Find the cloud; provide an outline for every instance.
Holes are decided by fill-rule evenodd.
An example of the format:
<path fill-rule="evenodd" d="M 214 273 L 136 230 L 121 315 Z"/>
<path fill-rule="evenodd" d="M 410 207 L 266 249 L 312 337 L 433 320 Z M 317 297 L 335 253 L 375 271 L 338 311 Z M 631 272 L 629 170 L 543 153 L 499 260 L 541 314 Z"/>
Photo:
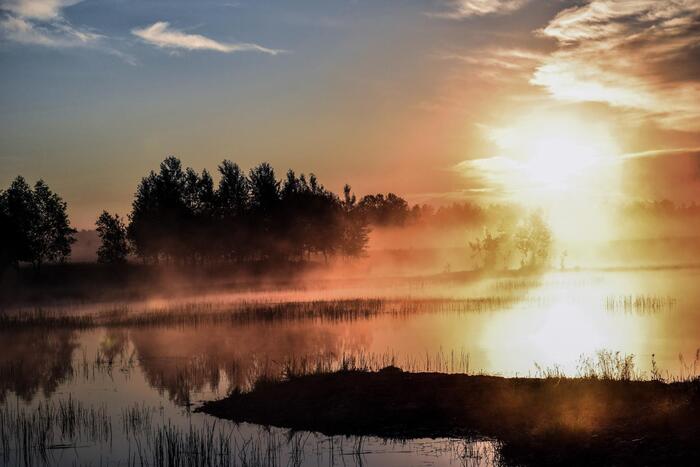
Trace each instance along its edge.
<path fill-rule="evenodd" d="M 48 24 L 37 24 L 20 17 L 8 16 L 0 20 L 0 31 L 5 38 L 18 43 L 60 48 L 65 47 L 70 47 L 89 46 L 99 40 L 101 36 L 92 32 L 76 29 L 68 23 L 62 22 L 56 22 Z"/>
<path fill-rule="evenodd" d="M 226 53 L 249 51 L 253 51 L 275 55 L 281 52 L 280 50 L 272 49 L 251 43 L 228 43 L 220 42 L 198 34 L 187 34 L 172 28 L 168 22 L 160 21 L 146 27 L 133 29 L 132 33 L 146 42 L 161 48 L 178 49 L 191 50 L 205 50 Z"/>
<path fill-rule="evenodd" d="M 0 3 L 0 9 L 8 11 L 19 17 L 47 21 L 59 17 L 62 9 L 81 2 L 83 0 L 2 0 Z"/>
<path fill-rule="evenodd" d="M 453 61 L 464 64 L 474 69 L 474 74 L 486 80 L 503 82 L 528 81 L 536 67 L 545 59 L 546 55 L 534 50 L 530 50 L 522 48 L 500 48 L 488 47 L 468 52 L 467 54 L 449 52 L 438 54 L 438 58 Z"/>
<path fill-rule="evenodd" d="M 633 109 L 669 128 L 687 130 L 700 130 L 700 1 L 692 0 L 658 1 L 654 0 L 595 0 L 559 12 L 539 33 L 556 41 L 558 49 L 545 59 L 535 71 L 530 82 L 547 90 L 556 99 L 574 102 L 603 102 L 612 106 Z"/>
<path fill-rule="evenodd" d="M 86 29 L 73 26 L 62 14 L 62 10 L 67 7 L 81 2 L 83 0 L 1 0 L 0 9 L 6 13 L 0 18 L 0 34 L 7 40 L 23 44 L 60 48 L 94 46 L 103 36 Z"/>
<path fill-rule="evenodd" d="M 446 8 L 442 11 L 434 13 L 429 13 L 433 16 L 452 19 L 458 19 L 495 14 L 506 14 L 517 10 L 524 6 L 530 0 L 448 0 L 446 3 Z"/>

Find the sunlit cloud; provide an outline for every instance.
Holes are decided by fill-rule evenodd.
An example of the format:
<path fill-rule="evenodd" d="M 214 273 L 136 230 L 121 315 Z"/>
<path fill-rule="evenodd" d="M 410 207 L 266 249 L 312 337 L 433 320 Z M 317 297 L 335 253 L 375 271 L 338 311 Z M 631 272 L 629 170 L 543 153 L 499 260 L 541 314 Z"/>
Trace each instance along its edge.
<path fill-rule="evenodd" d="M 530 0 L 447 0 L 445 3 L 445 8 L 441 11 L 430 13 L 431 16 L 453 19 L 458 19 L 495 14 L 508 14 L 521 8 Z"/>
<path fill-rule="evenodd" d="M 188 34 L 172 28 L 168 22 L 160 21 L 146 27 L 133 29 L 131 33 L 140 38 L 144 41 L 160 48 L 179 50 L 198 51 L 213 51 L 227 53 L 250 51 L 276 55 L 282 51 L 268 48 L 252 43 L 230 43 L 220 42 L 202 35 L 196 34 Z"/>
<path fill-rule="evenodd" d="M 67 7 L 79 3 L 84 0 L 3 0 L 0 3 L 0 9 L 8 11 L 19 17 L 44 21 L 54 19 L 61 16 L 61 10 Z"/>
<path fill-rule="evenodd" d="M 595 0 L 582 5 L 563 10 L 540 31 L 543 36 L 554 39 L 560 48 L 546 58 L 533 74 L 530 83 L 544 87 L 556 99 L 575 102 L 602 102 L 613 106 L 638 110 L 668 128 L 692 130 L 700 128 L 700 55 L 700 1 L 681 1 L 629 0 L 625 1 Z"/>
<path fill-rule="evenodd" d="M 684 147 L 682 148 L 658 149 L 626 153 L 621 156 L 624 159 L 651 158 L 649 157 L 661 157 L 679 155 L 687 155 L 691 154 L 700 155 L 700 147 Z"/>
<path fill-rule="evenodd" d="M 524 49 L 490 48 L 485 48 L 464 53 L 447 52 L 439 54 L 438 58 L 449 60 L 461 63 L 473 70 L 472 74 L 490 81 L 510 82 L 517 81 L 521 82 L 529 79 L 536 68 L 546 57 L 545 55 L 533 50 Z"/>

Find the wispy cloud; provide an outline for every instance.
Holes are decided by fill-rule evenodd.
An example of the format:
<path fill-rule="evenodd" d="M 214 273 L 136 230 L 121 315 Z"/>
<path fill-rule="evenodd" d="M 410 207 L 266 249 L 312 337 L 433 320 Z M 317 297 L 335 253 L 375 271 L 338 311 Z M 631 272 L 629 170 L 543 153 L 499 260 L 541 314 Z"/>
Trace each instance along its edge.
<path fill-rule="evenodd" d="M 8 41 L 20 44 L 60 49 L 65 48 L 88 48 L 101 51 L 116 56 L 130 64 L 135 64 L 134 58 L 106 44 L 104 36 L 90 29 L 73 25 L 64 15 L 64 9 L 82 2 L 82 0 L 0 0 L 0 37 Z"/>
<path fill-rule="evenodd" d="M 508 14 L 521 8 L 530 0 L 447 0 L 443 9 L 439 11 L 430 13 L 431 16 L 453 19 L 459 19 L 496 14 Z"/>
<path fill-rule="evenodd" d="M 631 159 L 655 157 L 661 157 L 679 155 L 700 155 L 700 147 L 684 147 L 682 148 L 660 149 L 649 150 L 629 153 L 622 154 L 621 158 L 626 159 Z"/>
<path fill-rule="evenodd" d="M 540 31 L 541 35 L 555 40 L 559 46 L 535 71 L 530 83 L 546 88 L 555 99 L 577 102 L 603 102 L 613 106 L 634 109 L 670 128 L 693 130 L 700 128 L 700 15 L 700 2 L 693 0 L 659 1 L 653 0 L 595 0 L 562 11 Z"/>
<path fill-rule="evenodd" d="M 69 23 L 62 20 L 53 21 L 49 23 L 36 23 L 23 17 L 8 15 L 0 20 L 0 31 L 5 38 L 11 41 L 24 44 L 36 45 L 59 48 L 90 46 L 99 40 L 102 36 L 86 30 L 82 30 L 74 27 Z"/>
<path fill-rule="evenodd" d="M 75 27 L 62 14 L 63 9 L 81 2 L 83 0 L 0 0 L 0 9 L 5 13 L 0 19 L 0 32 L 5 39 L 18 43 L 60 48 L 65 47 L 82 47 L 91 45 L 98 41 L 101 36 L 91 31 Z"/>
<path fill-rule="evenodd" d="M 185 50 L 193 51 L 198 50 L 213 51 L 227 53 L 250 51 L 259 52 L 273 55 L 277 55 L 281 50 L 267 48 L 257 44 L 251 43 L 229 43 L 217 41 L 202 35 L 196 34 L 188 34 L 172 28 L 168 22 L 160 21 L 146 27 L 133 29 L 132 33 L 146 42 L 161 48 Z"/>
<path fill-rule="evenodd" d="M 474 69 L 476 74 L 484 79 L 503 82 L 528 80 L 537 66 L 545 59 L 546 55 L 534 50 L 514 48 L 513 49 L 488 47 L 463 53 L 446 52 L 438 54 L 438 58 L 462 63 Z"/>

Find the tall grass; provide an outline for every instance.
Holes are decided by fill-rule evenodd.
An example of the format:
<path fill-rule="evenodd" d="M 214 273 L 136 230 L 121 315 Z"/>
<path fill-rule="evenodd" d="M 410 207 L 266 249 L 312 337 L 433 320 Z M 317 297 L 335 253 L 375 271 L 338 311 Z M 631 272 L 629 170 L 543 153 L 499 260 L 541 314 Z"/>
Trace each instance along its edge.
<path fill-rule="evenodd" d="M 460 299 L 368 299 L 330 300 L 272 303 L 256 303 L 244 302 L 233 304 L 225 304 L 210 302 L 180 304 L 153 309 L 125 306 L 89 313 L 80 310 L 66 309 L 39 309 L 0 312 L 0 329 L 36 327 L 41 328 L 71 328 L 82 329 L 96 327 L 125 327 L 171 325 L 178 326 L 195 326 L 201 324 L 264 322 L 292 320 L 348 321 L 372 318 L 384 314 L 397 316 L 425 312 L 480 312 L 504 309 L 524 300 L 536 303 L 541 299 L 533 298 L 517 298 L 509 294 Z"/>
<path fill-rule="evenodd" d="M 605 309 L 609 311 L 619 311 L 641 313 L 654 313 L 674 308 L 677 303 L 676 298 L 653 295 L 625 295 L 621 296 L 613 295 L 605 297 Z"/>
<path fill-rule="evenodd" d="M 6 404 L 0 405 L 0 444 L 3 462 L 7 465 L 15 464 L 30 466 L 38 462 L 47 463 L 53 450 L 76 447 L 79 442 L 100 443 L 111 443 L 113 434 L 112 423 L 104 407 L 88 407 L 70 396 L 66 399 L 42 402 L 34 409 Z"/>

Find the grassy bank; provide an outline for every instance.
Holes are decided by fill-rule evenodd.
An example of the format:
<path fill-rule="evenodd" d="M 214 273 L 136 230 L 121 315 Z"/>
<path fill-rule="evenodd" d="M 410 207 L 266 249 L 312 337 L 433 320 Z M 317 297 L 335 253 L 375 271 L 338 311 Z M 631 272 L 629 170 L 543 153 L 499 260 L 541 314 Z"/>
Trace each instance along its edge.
<path fill-rule="evenodd" d="M 249 393 L 235 392 L 225 399 L 204 404 L 199 410 L 212 415 L 237 421 L 315 431 L 330 435 L 347 434 L 403 438 L 451 436 L 482 436 L 496 438 L 502 442 L 504 459 L 517 464 L 691 465 L 700 462 L 700 380 L 671 383 L 656 381 L 628 381 L 592 378 L 510 378 L 432 373 L 409 373 L 390 367 L 378 372 L 349 371 L 293 377 L 281 382 L 261 382 Z"/>

